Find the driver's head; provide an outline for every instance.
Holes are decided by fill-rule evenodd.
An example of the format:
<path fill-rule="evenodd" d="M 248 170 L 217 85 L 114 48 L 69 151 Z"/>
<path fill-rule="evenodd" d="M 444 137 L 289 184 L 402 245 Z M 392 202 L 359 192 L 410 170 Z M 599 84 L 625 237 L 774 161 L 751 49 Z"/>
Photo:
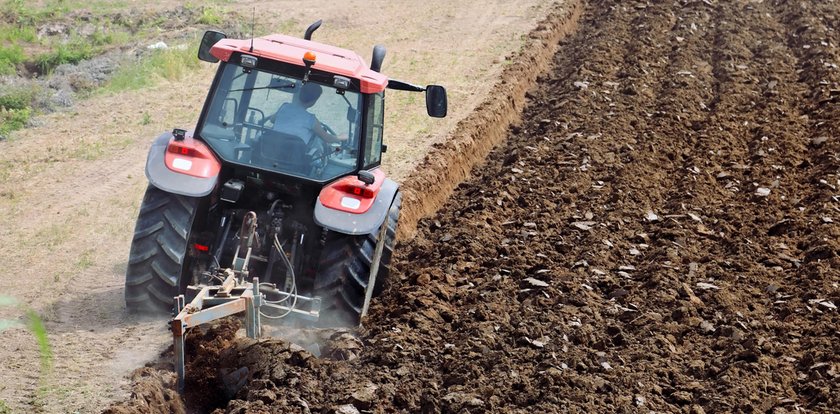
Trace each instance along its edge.
<path fill-rule="evenodd" d="M 301 88 L 299 95 L 299 100 L 302 105 L 306 107 L 310 107 L 318 100 L 321 95 L 323 91 L 321 86 L 313 82 L 306 82 Z"/>

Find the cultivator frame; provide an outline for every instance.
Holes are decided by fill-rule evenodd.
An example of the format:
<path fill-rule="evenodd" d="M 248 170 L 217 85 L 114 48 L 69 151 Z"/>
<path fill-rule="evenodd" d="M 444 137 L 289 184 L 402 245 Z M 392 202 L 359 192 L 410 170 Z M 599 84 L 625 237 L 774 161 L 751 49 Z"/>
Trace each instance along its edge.
<path fill-rule="evenodd" d="M 179 393 L 184 393 L 185 377 L 185 345 L 188 329 L 229 316 L 245 312 L 245 322 L 246 336 L 253 339 L 260 338 L 262 329 L 260 308 L 269 307 L 285 312 L 284 316 L 290 314 L 294 314 L 305 319 L 318 320 L 320 311 L 320 299 L 307 297 L 281 291 L 268 284 L 260 284 L 259 278 L 254 277 L 251 283 L 238 280 L 234 271 L 230 269 L 224 269 L 221 273 L 227 275 L 221 285 L 209 286 L 191 286 L 187 289 L 199 291 L 188 305 L 183 294 L 175 297 L 177 315 L 169 322 L 173 336 L 175 360 L 175 368 L 177 375 L 177 388 Z M 285 295 L 283 301 L 292 300 L 293 304 L 289 306 L 283 305 L 266 300 L 266 294 Z M 309 311 L 295 308 L 294 302 L 311 303 Z"/>
<path fill-rule="evenodd" d="M 183 394 L 185 382 L 185 343 L 188 329 L 229 316 L 245 312 L 245 322 L 246 336 L 253 339 L 260 338 L 262 329 L 261 315 L 271 319 L 279 319 L 292 315 L 307 320 L 316 321 L 320 320 L 321 301 L 319 297 L 298 296 L 296 287 L 292 287 L 291 292 L 280 291 L 273 283 L 260 283 L 259 277 L 254 277 L 251 282 L 246 282 L 257 223 L 256 213 L 250 211 L 244 216 L 240 236 L 240 242 L 234 254 L 233 268 L 216 269 L 215 273 L 204 272 L 204 280 L 223 280 L 219 285 L 188 286 L 187 291 L 196 292 L 195 296 L 187 305 L 185 295 L 174 296 L 176 316 L 169 322 L 173 337 L 178 392 Z M 379 236 L 372 260 L 375 265 L 369 273 L 368 288 L 365 293 L 361 316 L 367 314 L 384 247 L 384 239 L 388 228 L 383 225 L 379 231 Z M 261 312 L 262 307 L 270 308 L 283 312 L 281 315 L 268 315 Z M 294 281 L 294 271 L 291 264 L 282 252 L 282 258 Z M 306 306 L 309 310 L 300 309 L 298 304 Z M 280 299 L 268 300 L 266 295 Z"/>

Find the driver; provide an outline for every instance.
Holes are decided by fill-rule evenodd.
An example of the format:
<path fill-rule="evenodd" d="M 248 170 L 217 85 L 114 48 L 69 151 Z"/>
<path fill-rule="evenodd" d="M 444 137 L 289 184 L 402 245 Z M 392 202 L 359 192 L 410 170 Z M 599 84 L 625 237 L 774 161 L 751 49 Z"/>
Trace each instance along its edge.
<path fill-rule="evenodd" d="M 340 137 L 327 132 L 315 115 L 307 111 L 308 108 L 312 107 L 319 98 L 323 91 L 321 86 L 313 82 L 306 82 L 300 89 L 299 93 L 295 95 L 291 103 L 282 104 L 272 118 L 273 122 L 273 130 L 287 134 L 293 135 L 301 138 L 308 146 L 312 137 L 316 135 L 329 143 L 335 143 L 347 140 L 347 137 Z"/>

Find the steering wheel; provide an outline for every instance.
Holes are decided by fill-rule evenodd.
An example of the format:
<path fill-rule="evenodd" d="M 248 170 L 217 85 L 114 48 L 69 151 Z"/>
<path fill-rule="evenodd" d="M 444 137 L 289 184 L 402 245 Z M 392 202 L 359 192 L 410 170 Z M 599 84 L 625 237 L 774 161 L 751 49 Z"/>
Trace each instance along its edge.
<path fill-rule="evenodd" d="M 320 122 L 321 125 L 324 130 L 330 134 L 334 136 L 337 136 L 337 134 L 330 126 L 323 122 Z"/>
<path fill-rule="evenodd" d="M 310 148 L 309 155 L 310 155 L 313 167 L 312 175 L 320 177 L 323 173 L 330 157 L 337 153 L 337 144 L 329 143 L 319 137 L 313 133 L 313 137 L 310 143 Z M 337 135 L 334 130 L 326 124 L 319 121 L 323 129 L 328 133 L 336 137 Z"/>

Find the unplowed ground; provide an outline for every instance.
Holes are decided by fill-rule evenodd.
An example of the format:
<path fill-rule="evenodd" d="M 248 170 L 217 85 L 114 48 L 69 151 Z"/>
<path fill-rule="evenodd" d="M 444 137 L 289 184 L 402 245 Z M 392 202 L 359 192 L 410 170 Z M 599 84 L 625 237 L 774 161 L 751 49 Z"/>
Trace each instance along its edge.
<path fill-rule="evenodd" d="M 552 70 L 537 83 L 521 123 L 434 217 L 421 221 L 416 238 L 402 245 L 390 288 L 375 301 L 358 342 L 327 341 L 325 359 L 277 340 L 240 341 L 202 348 L 192 359 L 217 363 L 217 367 L 192 366 L 194 375 L 248 368 L 250 382 L 217 412 L 397 412 L 837 412 L 840 405 L 840 321 L 836 307 L 840 302 L 840 176 L 840 32 L 840 4 L 833 2 L 737 1 L 622 2 L 593 0 L 585 9 L 577 32 L 563 41 Z M 231 340 L 233 330 L 223 324 L 212 336 L 217 343 Z"/>

